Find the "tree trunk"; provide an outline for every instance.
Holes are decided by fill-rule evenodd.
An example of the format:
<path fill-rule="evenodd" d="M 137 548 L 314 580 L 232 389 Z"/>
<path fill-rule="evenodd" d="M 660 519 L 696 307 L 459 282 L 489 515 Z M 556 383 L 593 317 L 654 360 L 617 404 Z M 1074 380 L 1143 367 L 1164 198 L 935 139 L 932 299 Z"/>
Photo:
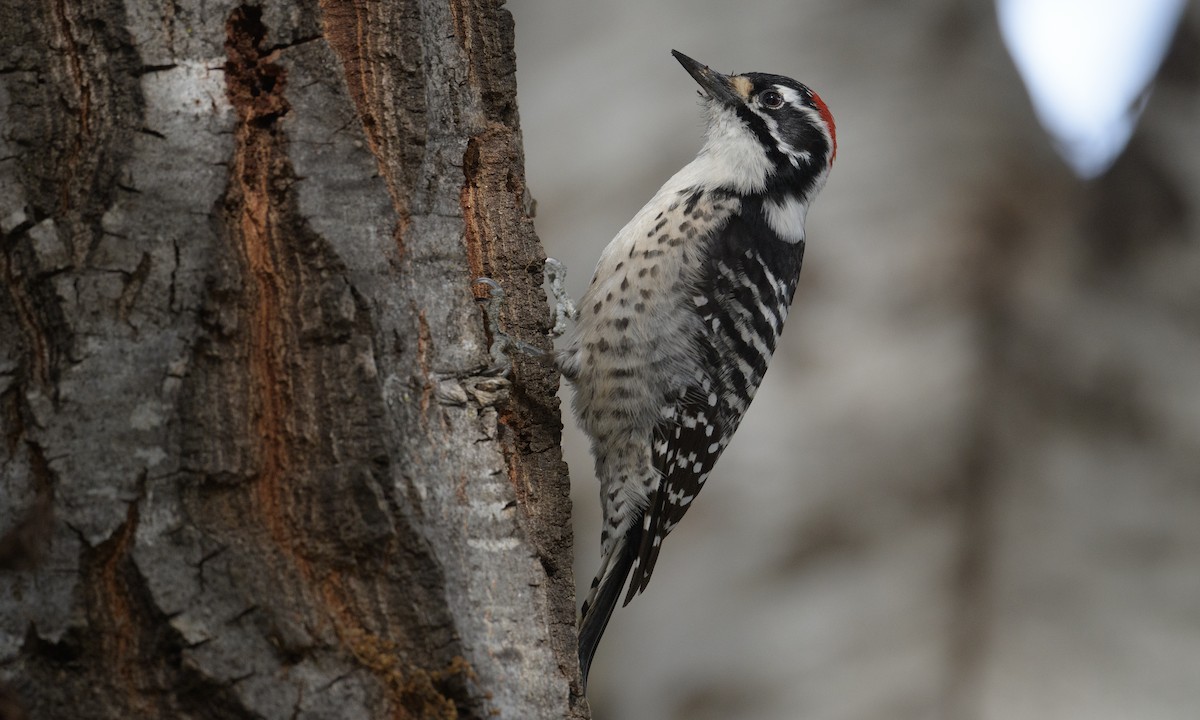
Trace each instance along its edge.
<path fill-rule="evenodd" d="M 490 275 L 509 292 L 502 316 L 510 333 L 542 343 L 549 320 L 539 276 L 543 254 L 526 214 L 511 16 L 489 0 L 271 1 L 252 6 L 190 0 L 162 3 L 44 0 L 0 9 L 0 273 L 0 408 L 4 433 L 0 493 L 0 681 L 8 685 L 0 713 L 38 718 L 319 718 L 586 717 L 576 678 L 568 482 L 560 454 L 555 375 L 519 360 L 512 385 L 489 374 L 488 338 L 471 290 L 474 276 Z"/>

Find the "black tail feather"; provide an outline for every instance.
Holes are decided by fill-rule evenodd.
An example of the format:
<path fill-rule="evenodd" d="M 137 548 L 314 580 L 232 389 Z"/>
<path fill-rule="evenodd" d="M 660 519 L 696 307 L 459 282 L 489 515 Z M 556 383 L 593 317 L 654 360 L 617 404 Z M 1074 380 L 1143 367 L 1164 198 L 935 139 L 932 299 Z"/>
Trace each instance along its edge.
<path fill-rule="evenodd" d="M 586 689 L 589 670 L 600 641 L 620 597 L 622 589 L 638 554 L 642 533 L 641 522 L 637 521 L 629 530 L 607 579 L 602 582 L 593 602 L 590 606 L 585 605 L 579 631 L 579 661 L 584 687 Z"/>

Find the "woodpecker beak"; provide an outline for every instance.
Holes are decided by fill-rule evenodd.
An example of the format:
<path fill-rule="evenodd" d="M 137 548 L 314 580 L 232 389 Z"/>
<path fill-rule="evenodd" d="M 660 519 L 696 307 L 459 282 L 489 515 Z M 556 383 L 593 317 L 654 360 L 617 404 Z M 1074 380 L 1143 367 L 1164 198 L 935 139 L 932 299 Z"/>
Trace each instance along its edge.
<path fill-rule="evenodd" d="M 673 55 L 697 82 L 709 97 L 730 106 L 735 106 L 746 101 L 749 82 L 744 78 L 727 76 L 717 72 L 693 59 L 677 51 L 672 50 Z"/>

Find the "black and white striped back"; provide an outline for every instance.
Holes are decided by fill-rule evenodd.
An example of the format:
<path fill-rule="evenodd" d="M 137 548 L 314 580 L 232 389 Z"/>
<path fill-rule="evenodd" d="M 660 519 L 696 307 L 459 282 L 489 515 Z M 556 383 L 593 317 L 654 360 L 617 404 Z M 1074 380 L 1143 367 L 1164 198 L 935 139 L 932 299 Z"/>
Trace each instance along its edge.
<path fill-rule="evenodd" d="M 656 429 L 653 447 L 653 464 L 663 478 L 642 519 L 639 546 L 625 603 L 646 588 L 663 540 L 686 513 L 734 433 L 762 381 L 782 330 L 798 281 L 804 250 L 804 241 L 783 241 L 767 224 L 759 203 L 752 199 L 709 238 L 710 245 L 699 283 L 687 304 L 700 318 L 703 332 L 697 339 L 700 361 L 696 374 L 676 402 L 664 409 L 662 421 Z"/>

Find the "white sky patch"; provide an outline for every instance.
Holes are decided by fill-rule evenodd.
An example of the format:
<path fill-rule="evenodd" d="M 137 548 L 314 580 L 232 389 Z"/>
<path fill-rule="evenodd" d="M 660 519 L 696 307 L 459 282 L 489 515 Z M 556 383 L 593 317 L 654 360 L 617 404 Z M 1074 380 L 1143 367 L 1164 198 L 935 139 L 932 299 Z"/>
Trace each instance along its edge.
<path fill-rule="evenodd" d="M 997 0 L 999 23 L 1005 41 L 1032 98 L 1039 120 L 1057 142 L 1058 151 L 1079 176 L 1092 179 L 1107 170 L 1128 142 L 1141 111 L 1145 92 L 1164 56 L 1186 4 L 1184 0 Z"/>

